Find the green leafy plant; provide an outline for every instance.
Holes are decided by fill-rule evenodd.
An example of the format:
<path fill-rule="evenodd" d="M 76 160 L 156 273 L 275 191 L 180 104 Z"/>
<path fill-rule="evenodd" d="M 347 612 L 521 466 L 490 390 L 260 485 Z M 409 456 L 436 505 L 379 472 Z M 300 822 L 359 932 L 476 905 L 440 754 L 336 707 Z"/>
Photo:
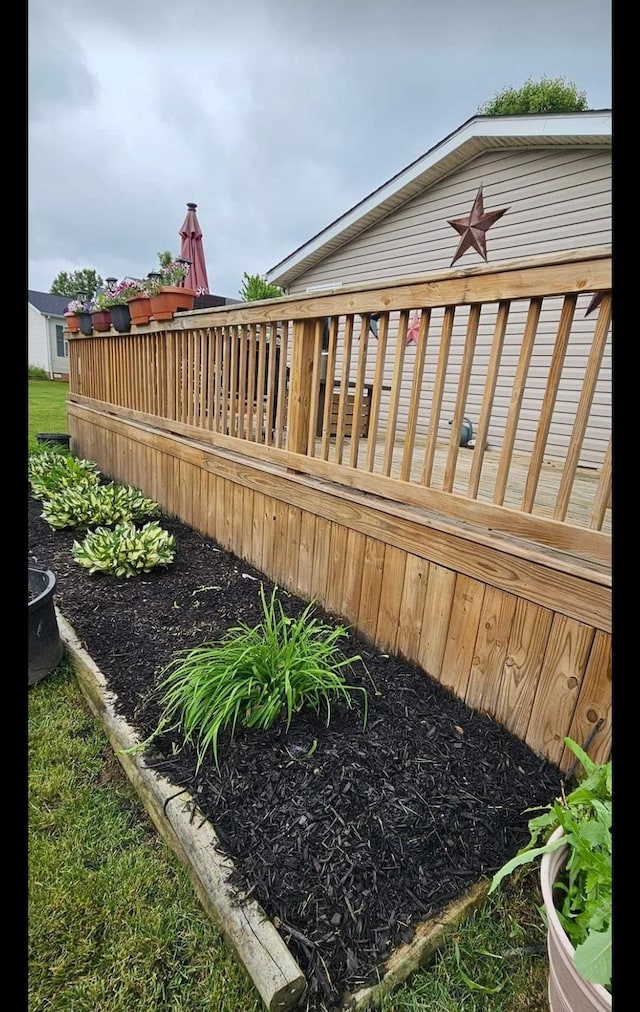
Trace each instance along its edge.
<path fill-rule="evenodd" d="M 288 730 L 294 713 L 306 706 L 319 713 L 326 707 L 326 723 L 330 721 L 332 699 L 340 698 L 351 708 L 351 691 L 362 692 L 364 696 L 364 725 L 367 717 L 367 694 L 365 688 L 345 684 L 343 672 L 361 659 L 360 655 L 346 659 L 337 645 L 348 633 L 345 626 L 329 627 L 311 615 L 314 605 L 310 603 L 298 619 L 287 618 L 274 588 L 268 603 L 261 584 L 260 593 L 264 617 L 259 625 L 252 628 L 245 624 L 230 629 L 222 640 L 183 651 L 162 671 L 159 689 L 164 711 L 154 736 L 172 724 L 182 727 L 186 743 L 196 742 L 200 767 L 209 748 L 218 767 L 218 737 L 221 730 L 231 727 L 231 740 L 238 723 L 247 728 L 267 729 L 285 712 Z"/>
<path fill-rule="evenodd" d="M 62 447 L 54 448 L 53 444 L 43 443 L 28 456 L 28 476 L 33 496 L 40 500 L 49 499 L 65 489 L 72 488 L 78 492 L 89 487 L 97 487 L 99 483 L 99 472 L 96 464 L 92 461 L 75 457 Z"/>
<path fill-rule="evenodd" d="M 123 486 L 112 482 L 95 487 L 63 488 L 46 500 L 43 507 L 42 518 L 54 529 L 82 527 L 111 526 L 129 521 L 158 516 L 160 512 L 158 504 L 131 486 Z"/>
<path fill-rule="evenodd" d="M 588 109 L 586 93 L 578 90 L 573 82 L 567 82 L 564 77 L 550 79 L 543 77 L 538 82 L 530 78 L 519 88 L 507 87 L 497 93 L 491 100 L 480 107 L 478 112 L 483 115 L 516 115 L 551 112 L 564 112 L 568 113 L 584 111 Z"/>
<path fill-rule="evenodd" d="M 173 562 L 175 555 L 175 537 L 161 527 L 157 521 L 150 521 L 138 530 L 133 522 L 118 524 L 113 528 L 99 527 L 88 533 L 82 543 L 74 541 L 71 552 L 73 559 L 91 573 L 100 572 L 129 578 L 162 566 L 167 566 Z"/>
<path fill-rule="evenodd" d="M 244 271 L 242 286 L 239 293 L 244 301 L 255 301 L 283 296 L 283 291 L 279 286 L 268 283 L 261 275 L 256 274 L 250 275 Z"/>
<path fill-rule="evenodd" d="M 564 846 L 568 847 L 568 858 L 554 889 L 560 897 L 556 907 L 559 920 L 575 950 L 574 964 L 585 979 L 611 989 L 612 962 L 612 761 L 602 764 L 595 763 L 578 744 L 566 737 L 565 742 L 585 769 L 585 776 L 570 793 L 557 799 L 539 815 L 529 820 L 530 841 L 494 875 L 489 892 L 493 892 L 504 877 L 520 866 Z M 563 832 L 557 840 L 548 839 L 560 826 Z"/>
<path fill-rule="evenodd" d="M 143 284 L 146 291 L 150 296 L 157 295 L 164 286 L 181 286 L 186 283 L 190 268 L 189 263 L 181 258 L 172 256 L 171 251 L 158 252 L 159 270 L 150 273 Z"/>

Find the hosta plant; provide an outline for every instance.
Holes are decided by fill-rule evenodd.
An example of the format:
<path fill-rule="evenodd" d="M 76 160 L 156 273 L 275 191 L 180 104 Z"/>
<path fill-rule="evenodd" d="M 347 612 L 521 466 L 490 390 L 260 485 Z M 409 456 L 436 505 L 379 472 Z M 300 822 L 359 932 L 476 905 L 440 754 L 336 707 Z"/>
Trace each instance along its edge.
<path fill-rule="evenodd" d="M 132 577 L 162 566 L 167 566 L 173 562 L 175 555 L 175 537 L 161 527 L 157 521 L 150 521 L 138 529 L 133 522 L 118 524 L 114 528 L 100 527 L 88 532 L 82 543 L 75 541 L 71 552 L 73 559 L 91 573 L 100 572 L 120 577 Z"/>
<path fill-rule="evenodd" d="M 563 928 L 575 950 L 574 965 L 584 979 L 611 990 L 612 955 L 612 761 L 602 764 L 595 763 L 576 742 L 566 737 L 565 742 L 584 768 L 584 777 L 571 792 L 557 799 L 529 821 L 530 841 L 493 876 L 490 893 L 496 888 L 504 876 L 519 866 L 562 847 L 568 847 L 568 858 L 559 879 L 555 884 L 555 892 L 560 898 L 556 905 L 556 912 Z M 561 826 L 563 833 L 557 840 L 549 841 L 551 834 Z"/>
<path fill-rule="evenodd" d="M 74 488 L 77 492 L 81 488 L 98 487 L 100 473 L 94 461 L 78 458 L 61 449 L 45 449 L 29 455 L 28 466 L 28 476 L 33 497 L 41 500 L 48 499 L 65 489 Z"/>
<path fill-rule="evenodd" d="M 274 589 L 268 602 L 261 584 L 260 593 L 264 618 L 255 628 L 244 624 L 230 629 L 222 640 L 181 651 L 161 673 L 158 690 L 162 701 L 162 717 L 152 738 L 170 725 L 181 726 L 186 743 L 196 743 L 199 767 L 210 749 L 218 767 L 218 737 L 221 730 L 230 728 L 232 740 L 237 724 L 249 728 L 267 729 L 284 713 L 288 730 L 294 713 L 305 707 L 324 713 L 329 724 L 332 700 L 341 699 L 348 707 L 352 706 L 351 692 L 361 692 L 364 697 L 364 723 L 367 716 L 367 693 L 365 687 L 346 685 L 344 674 L 361 656 L 345 657 L 337 644 L 348 634 L 345 626 L 329 627 L 312 616 L 313 601 L 296 620 L 286 616 Z"/>
<path fill-rule="evenodd" d="M 158 504 L 133 487 L 120 485 L 113 482 L 91 488 L 86 487 L 62 489 L 54 496 L 45 501 L 41 516 L 54 529 L 83 527 L 110 526 L 130 521 L 156 517 L 160 512 Z"/>

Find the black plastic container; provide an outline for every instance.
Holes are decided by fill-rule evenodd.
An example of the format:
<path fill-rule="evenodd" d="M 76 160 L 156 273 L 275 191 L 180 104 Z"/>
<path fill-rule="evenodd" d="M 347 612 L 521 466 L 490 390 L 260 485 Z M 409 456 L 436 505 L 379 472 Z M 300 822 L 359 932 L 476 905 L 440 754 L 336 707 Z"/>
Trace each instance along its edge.
<path fill-rule="evenodd" d="M 70 446 L 70 435 L 66 433 L 36 433 L 36 440 L 38 444 L 51 443 L 69 448 Z"/>
<path fill-rule="evenodd" d="M 64 647 L 60 636 L 54 604 L 55 576 L 50 570 L 30 565 L 28 569 L 28 685 L 34 685 L 54 670 L 62 658 L 64 651 Z"/>

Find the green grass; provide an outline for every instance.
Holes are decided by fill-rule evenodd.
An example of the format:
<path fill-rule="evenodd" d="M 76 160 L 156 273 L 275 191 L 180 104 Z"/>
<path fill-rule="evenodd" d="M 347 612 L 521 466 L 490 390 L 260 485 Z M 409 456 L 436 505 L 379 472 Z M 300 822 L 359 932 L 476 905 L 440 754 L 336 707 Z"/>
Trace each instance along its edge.
<path fill-rule="evenodd" d="M 101 726 L 88 709 L 66 658 L 54 672 L 28 690 L 29 781 L 28 786 L 28 1012 L 124 1012 L 134 1008 L 138 1012 L 262 1012 L 264 1007 L 197 899 L 186 870 L 153 828 L 135 791 L 126 779 Z M 456 932 L 432 964 L 384 1002 L 382 1012 L 548 1012 L 545 933 L 538 907 L 541 901 L 536 870 L 520 869 Z M 35 441 L 35 432 L 66 432 L 67 383 L 29 379 L 29 439 Z"/>
<path fill-rule="evenodd" d="M 28 447 L 31 448 L 36 445 L 36 433 L 68 433 L 67 410 L 66 404 L 69 386 L 67 382 L 36 378 L 28 378 Z"/>

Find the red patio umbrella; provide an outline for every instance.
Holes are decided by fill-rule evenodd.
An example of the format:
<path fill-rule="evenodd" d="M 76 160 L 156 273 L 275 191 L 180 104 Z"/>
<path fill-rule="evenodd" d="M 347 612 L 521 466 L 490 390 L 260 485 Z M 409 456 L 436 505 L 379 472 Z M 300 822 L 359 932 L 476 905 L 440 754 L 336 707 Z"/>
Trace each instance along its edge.
<path fill-rule="evenodd" d="M 197 204 L 190 202 L 187 205 L 187 214 L 179 232 L 181 239 L 181 258 L 189 260 L 191 264 L 189 274 L 185 282 L 188 287 L 196 290 L 197 295 L 209 294 L 207 274 L 202 238 L 202 232 L 196 214 Z"/>

